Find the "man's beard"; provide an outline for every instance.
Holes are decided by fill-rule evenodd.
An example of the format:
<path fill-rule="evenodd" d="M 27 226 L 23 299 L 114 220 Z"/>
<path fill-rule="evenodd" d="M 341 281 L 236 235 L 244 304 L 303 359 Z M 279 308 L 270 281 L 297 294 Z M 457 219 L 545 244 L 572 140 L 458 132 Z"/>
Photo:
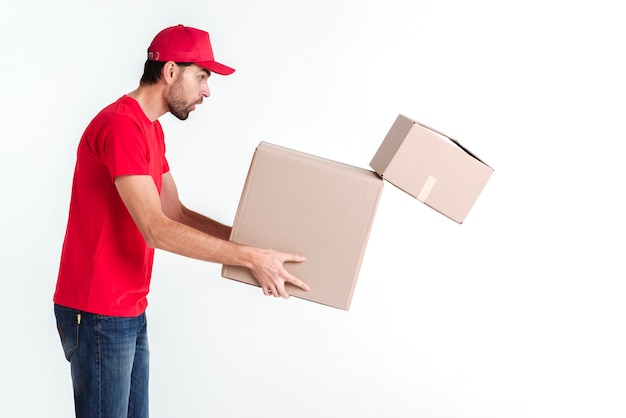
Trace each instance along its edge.
<path fill-rule="evenodd" d="M 184 99 L 183 86 L 181 76 L 180 74 L 177 79 L 174 83 L 171 88 L 170 93 L 167 98 L 167 102 L 170 112 L 171 113 L 180 120 L 186 120 L 188 117 L 191 110 L 189 109 L 190 105 L 187 104 Z"/>

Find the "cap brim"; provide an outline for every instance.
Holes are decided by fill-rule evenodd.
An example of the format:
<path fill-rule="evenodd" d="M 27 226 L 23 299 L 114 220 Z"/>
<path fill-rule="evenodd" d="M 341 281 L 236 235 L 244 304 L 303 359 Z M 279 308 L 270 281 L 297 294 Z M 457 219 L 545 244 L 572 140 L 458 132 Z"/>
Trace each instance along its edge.
<path fill-rule="evenodd" d="M 194 63 L 212 72 L 222 75 L 229 75 L 233 73 L 235 69 L 214 61 L 207 61 L 205 62 L 196 62 Z"/>

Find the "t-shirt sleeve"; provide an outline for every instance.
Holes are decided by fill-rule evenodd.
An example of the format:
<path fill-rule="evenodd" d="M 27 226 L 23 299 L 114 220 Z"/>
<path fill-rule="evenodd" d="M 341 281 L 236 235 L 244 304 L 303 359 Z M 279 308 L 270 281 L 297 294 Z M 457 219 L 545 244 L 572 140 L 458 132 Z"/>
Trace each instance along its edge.
<path fill-rule="evenodd" d="M 111 119 L 103 133 L 102 142 L 102 158 L 109 170 L 110 175 L 113 180 L 116 176 L 126 175 L 141 175 L 150 174 L 149 168 L 150 162 L 150 155 L 146 139 L 139 128 L 130 118 L 119 116 Z"/>

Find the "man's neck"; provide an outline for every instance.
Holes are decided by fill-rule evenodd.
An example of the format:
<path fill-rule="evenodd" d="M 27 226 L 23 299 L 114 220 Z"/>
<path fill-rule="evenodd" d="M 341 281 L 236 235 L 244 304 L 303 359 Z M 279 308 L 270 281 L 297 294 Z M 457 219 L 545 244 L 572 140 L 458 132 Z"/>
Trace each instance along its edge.
<path fill-rule="evenodd" d="M 164 99 L 163 90 L 159 84 L 155 85 L 141 85 L 135 90 L 126 95 L 136 100 L 148 118 L 153 122 L 157 120 L 161 116 L 169 111 L 169 109 Z"/>

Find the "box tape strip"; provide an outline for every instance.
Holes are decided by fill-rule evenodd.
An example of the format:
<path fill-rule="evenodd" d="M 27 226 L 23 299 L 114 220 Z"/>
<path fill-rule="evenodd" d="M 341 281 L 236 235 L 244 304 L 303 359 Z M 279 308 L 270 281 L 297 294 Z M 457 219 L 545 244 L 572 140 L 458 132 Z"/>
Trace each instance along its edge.
<path fill-rule="evenodd" d="M 420 192 L 417 197 L 418 200 L 424 203 L 427 199 L 429 195 L 434 187 L 438 179 L 432 176 L 429 176 L 423 186 Z"/>

